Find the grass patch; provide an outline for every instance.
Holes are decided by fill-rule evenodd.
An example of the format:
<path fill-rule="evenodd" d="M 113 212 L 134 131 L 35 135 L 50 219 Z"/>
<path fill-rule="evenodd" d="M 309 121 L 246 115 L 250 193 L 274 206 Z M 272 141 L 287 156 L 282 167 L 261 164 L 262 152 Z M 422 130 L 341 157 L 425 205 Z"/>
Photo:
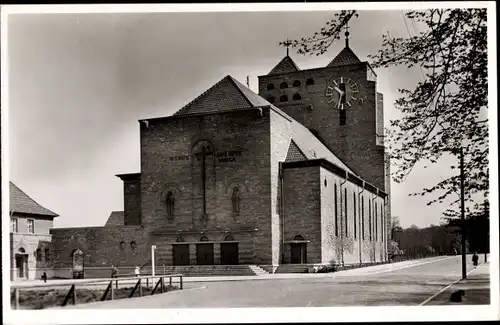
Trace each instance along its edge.
<path fill-rule="evenodd" d="M 19 290 L 19 309 L 30 310 L 38 310 L 48 308 L 61 306 L 69 290 L 69 285 L 67 289 L 32 290 Z M 83 288 L 79 289 L 77 286 L 76 290 L 77 304 L 87 303 L 100 301 L 105 291 L 104 289 L 93 289 Z M 114 290 L 115 296 L 114 300 L 128 298 L 134 286 L 131 287 L 121 288 Z M 142 296 L 151 295 L 153 288 L 142 286 Z M 180 289 L 176 286 L 165 285 L 165 291 L 172 291 Z M 134 294 L 134 297 L 139 297 L 139 287 Z M 109 291 L 106 300 L 111 300 L 111 294 Z M 11 307 L 14 308 L 14 301 L 12 298 Z M 72 305 L 71 297 L 67 304 Z M 159 287 L 154 294 L 160 293 Z"/>

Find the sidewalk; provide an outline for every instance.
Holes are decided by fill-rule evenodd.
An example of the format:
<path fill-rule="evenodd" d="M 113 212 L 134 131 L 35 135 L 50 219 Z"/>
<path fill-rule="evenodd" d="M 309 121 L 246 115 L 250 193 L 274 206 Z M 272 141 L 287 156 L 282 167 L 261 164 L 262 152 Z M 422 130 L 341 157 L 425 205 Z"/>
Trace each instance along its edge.
<path fill-rule="evenodd" d="M 448 287 L 424 305 L 426 306 L 449 305 L 490 305 L 490 263 L 480 263 L 478 267 L 470 272 L 465 280 L 461 280 Z M 466 295 L 462 297 L 462 302 L 450 302 L 450 294 L 458 290 L 464 290 Z"/>

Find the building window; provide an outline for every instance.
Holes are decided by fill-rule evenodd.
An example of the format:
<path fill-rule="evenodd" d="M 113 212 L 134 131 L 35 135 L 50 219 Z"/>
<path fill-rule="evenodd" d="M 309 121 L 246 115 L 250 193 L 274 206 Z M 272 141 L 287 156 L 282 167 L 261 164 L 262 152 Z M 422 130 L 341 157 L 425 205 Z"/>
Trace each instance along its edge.
<path fill-rule="evenodd" d="M 233 236 L 229 235 L 227 235 L 224 239 L 224 241 L 234 241 L 234 240 Z"/>
<path fill-rule="evenodd" d="M 372 238 L 372 221 L 371 217 L 372 213 L 371 206 L 371 200 L 369 200 L 369 223 L 368 221 L 369 225 L 369 239 L 371 242 Z"/>
<path fill-rule="evenodd" d="M 310 78 L 306 80 L 306 86 L 314 85 L 314 79 L 312 78 Z"/>
<path fill-rule="evenodd" d="M 301 100 L 301 95 L 297 93 L 293 95 L 293 100 L 296 101 Z"/>
<path fill-rule="evenodd" d="M 270 103 L 274 103 L 275 101 L 275 97 L 273 96 L 269 96 L 271 97 L 267 97 L 269 98 L 267 99 Z"/>
<path fill-rule="evenodd" d="M 184 242 L 185 241 L 184 237 L 179 235 L 176 239 L 176 242 Z"/>
<path fill-rule="evenodd" d="M 295 80 L 293 83 L 293 87 L 300 87 L 301 83 L 299 80 Z"/>
<path fill-rule="evenodd" d="M 41 250 L 39 247 L 36 251 L 36 259 L 37 261 L 41 261 L 42 260 L 41 255 Z"/>
<path fill-rule="evenodd" d="M 365 240 L 365 231 L 364 214 L 364 198 L 362 195 L 361 200 L 361 215 L 362 235 L 362 239 Z"/>
<path fill-rule="evenodd" d="M 125 242 L 123 240 L 122 242 L 121 240 L 120 245 L 121 250 L 124 250 L 125 246 Z"/>
<path fill-rule="evenodd" d="M 50 260 L 49 256 L 50 258 L 50 250 L 46 248 L 44 252 L 45 261 L 47 262 Z"/>
<path fill-rule="evenodd" d="M 338 213 L 337 200 L 338 202 L 337 195 L 337 184 L 335 184 L 334 187 L 334 200 L 335 218 L 335 236 L 338 236 Z"/>
<path fill-rule="evenodd" d="M 29 219 L 27 220 L 28 228 L 28 233 L 32 233 L 33 235 L 34 231 L 34 219 Z"/>
<path fill-rule="evenodd" d="M 347 190 L 346 188 L 344 194 L 345 200 L 344 204 L 345 208 L 345 236 L 348 237 L 348 219 L 347 202 Z"/>
<path fill-rule="evenodd" d="M 137 243 L 134 241 L 133 240 L 130 244 L 130 245 L 133 251 L 134 250 L 137 248 Z"/>
<path fill-rule="evenodd" d="M 375 201 L 375 241 L 379 240 L 378 239 L 378 213 L 377 204 Z"/>
<path fill-rule="evenodd" d="M 11 232 L 13 233 L 17 233 L 18 231 L 18 219 L 16 218 L 11 218 Z"/>
<path fill-rule="evenodd" d="M 282 95 L 280 98 L 280 102 L 287 102 L 288 100 L 288 96 L 286 95 Z"/>
<path fill-rule="evenodd" d="M 204 236 L 200 238 L 200 241 L 209 241 L 208 237 L 206 236 Z"/>
<path fill-rule="evenodd" d="M 294 237 L 294 240 L 297 241 L 304 241 L 304 238 L 300 235 L 298 235 Z"/>
<path fill-rule="evenodd" d="M 346 124 L 346 109 L 341 109 L 339 112 L 339 122 L 341 126 L 347 125 Z"/>
<path fill-rule="evenodd" d="M 275 89 L 274 84 L 271 83 L 267 85 L 267 90 L 274 90 Z"/>
<path fill-rule="evenodd" d="M 288 84 L 286 82 L 282 82 L 280 85 L 280 89 L 284 89 L 288 88 Z"/>
<path fill-rule="evenodd" d="M 357 230 L 356 217 L 357 217 L 356 212 L 357 207 L 356 204 L 356 195 L 357 194 L 353 193 L 353 212 L 354 220 L 353 218 L 354 232 L 354 238 L 355 240 L 357 236 L 356 235 Z"/>

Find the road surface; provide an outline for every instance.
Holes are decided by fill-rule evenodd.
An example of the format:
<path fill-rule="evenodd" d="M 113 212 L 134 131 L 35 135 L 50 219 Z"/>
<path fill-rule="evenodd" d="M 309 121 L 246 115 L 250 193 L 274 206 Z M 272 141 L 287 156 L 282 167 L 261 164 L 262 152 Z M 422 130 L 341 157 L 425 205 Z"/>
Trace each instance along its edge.
<path fill-rule="evenodd" d="M 236 281 L 212 282 L 185 282 L 185 290 L 144 297 L 69 306 L 64 308 L 124 308 L 128 309 L 139 308 L 223 308 L 270 307 L 321 307 L 344 306 L 418 306 L 457 280 L 461 278 L 461 256 L 449 256 L 437 258 L 392 264 L 327 274 L 314 274 L 292 275 L 288 278 Z M 473 269 L 468 255 L 467 271 Z"/>

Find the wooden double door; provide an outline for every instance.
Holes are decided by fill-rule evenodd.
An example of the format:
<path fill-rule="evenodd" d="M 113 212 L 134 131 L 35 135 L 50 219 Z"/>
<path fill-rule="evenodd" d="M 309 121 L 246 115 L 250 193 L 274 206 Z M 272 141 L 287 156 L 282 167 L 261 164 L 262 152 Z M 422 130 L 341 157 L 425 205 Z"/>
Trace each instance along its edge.
<path fill-rule="evenodd" d="M 221 252 L 221 265 L 235 265 L 239 264 L 239 258 L 238 243 L 222 243 L 220 244 Z"/>
<path fill-rule="evenodd" d="M 291 245 L 290 243 L 291 251 L 291 256 L 290 263 L 293 264 L 306 264 L 307 262 L 307 248 L 306 243 L 292 243 Z"/>
<path fill-rule="evenodd" d="M 173 265 L 176 266 L 189 265 L 190 263 L 189 258 L 190 260 L 189 244 L 175 244 L 177 245 L 173 245 Z"/>

